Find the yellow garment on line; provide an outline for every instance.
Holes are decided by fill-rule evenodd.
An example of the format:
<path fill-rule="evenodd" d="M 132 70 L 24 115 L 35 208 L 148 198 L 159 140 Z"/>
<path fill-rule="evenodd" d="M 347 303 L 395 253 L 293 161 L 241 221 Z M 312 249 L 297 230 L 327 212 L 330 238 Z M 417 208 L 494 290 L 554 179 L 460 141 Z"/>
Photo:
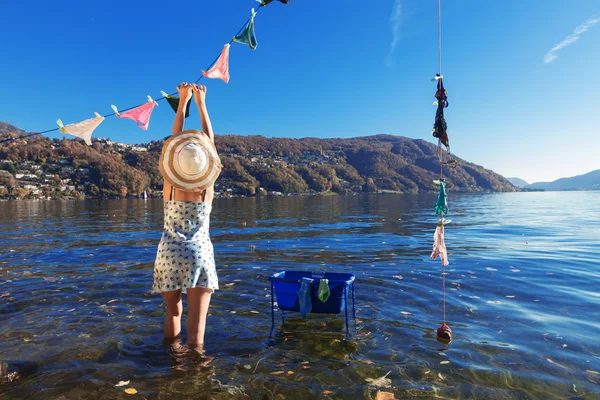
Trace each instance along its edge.
<path fill-rule="evenodd" d="M 57 120 L 57 124 L 59 125 L 61 133 L 69 134 L 76 137 L 83 139 L 87 145 L 92 145 L 91 138 L 93 131 L 103 122 L 104 118 L 96 112 L 96 117 L 89 119 L 76 123 L 71 124 L 64 126 L 61 120 Z"/>

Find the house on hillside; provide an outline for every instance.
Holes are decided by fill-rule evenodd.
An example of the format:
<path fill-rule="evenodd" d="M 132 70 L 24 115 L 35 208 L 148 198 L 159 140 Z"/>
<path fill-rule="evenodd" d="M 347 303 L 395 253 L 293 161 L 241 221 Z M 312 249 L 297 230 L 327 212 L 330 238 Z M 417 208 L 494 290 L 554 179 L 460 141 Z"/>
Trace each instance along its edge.
<path fill-rule="evenodd" d="M 36 195 L 40 193 L 40 190 L 38 186 L 34 185 L 24 185 L 23 188 L 30 191 L 31 194 Z"/>
<path fill-rule="evenodd" d="M 38 179 L 38 176 L 33 174 L 29 174 L 19 173 L 17 174 L 15 174 L 15 179 L 20 180 L 25 180 Z"/>

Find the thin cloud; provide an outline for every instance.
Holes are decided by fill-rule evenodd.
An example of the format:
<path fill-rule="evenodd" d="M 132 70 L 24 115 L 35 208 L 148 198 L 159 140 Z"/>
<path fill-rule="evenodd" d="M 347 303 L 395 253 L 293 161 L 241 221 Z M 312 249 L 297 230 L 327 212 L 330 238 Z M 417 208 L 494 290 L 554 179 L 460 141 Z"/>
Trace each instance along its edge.
<path fill-rule="evenodd" d="M 392 40 L 390 44 L 390 49 L 386 57 L 385 62 L 387 66 L 391 66 L 393 64 L 392 57 L 394 52 L 397 45 L 400 40 L 400 31 L 402 12 L 402 0 L 395 0 L 395 1 L 390 19 L 391 28 L 392 32 Z"/>
<path fill-rule="evenodd" d="M 574 29 L 573 33 L 568 36 L 562 41 L 549 50 L 545 55 L 543 60 L 545 64 L 551 63 L 553 61 L 558 57 L 556 53 L 560 50 L 570 45 L 578 40 L 581 36 L 581 35 L 587 31 L 595 25 L 600 22 L 600 16 L 593 16 L 582 24 Z"/>

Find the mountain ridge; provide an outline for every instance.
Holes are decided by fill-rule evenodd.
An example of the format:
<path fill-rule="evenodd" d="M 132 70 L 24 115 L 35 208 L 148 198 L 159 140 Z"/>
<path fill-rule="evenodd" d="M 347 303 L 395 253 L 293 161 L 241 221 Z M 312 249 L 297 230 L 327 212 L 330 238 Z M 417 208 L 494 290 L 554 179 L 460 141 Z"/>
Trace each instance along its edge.
<path fill-rule="evenodd" d="M 437 146 L 424 140 L 384 134 L 352 138 L 267 138 L 263 136 L 242 136 L 230 134 L 216 136 L 215 143 L 223 164 L 223 170 L 215 186 L 216 194 L 226 196 L 236 195 L 249 196 L 269 194 L 366 193 L 398 192 L 403 193 L 433 192 L 439 189 L 433 181 L 439 178 L 439 163 L 437 157 Z M 146 191 L 149 195 L 159 195 L 162 188 L 162 178 L 158 170 L 158 161 L 164 140 L 153 140 L 147 143 L 134 145 L 113 142 L 107 139 L 93 139 L 92 147 L 75 138 L 52 139 L 39 135 L 0 144 L 0 182 L 5 198 L 27 198 L 31 195 L 55 198 L 58 192 L 74 197 L 114 197 L 137 196 Z M 473 163 L 455 157 L 457 168 L 444 168 L 448 190 L 465 192 L 510 191 L 518 190 L 502 176 Z M 25 132 L 9 124 L 0 123 L 0 138 L 20 136 Z"/>
<path fill-rule="evenodd" d="M 551 191 L 587 190 L 600 190 L 600 169 L 597 169 L 584 174 L 568 177 L 560 178 L 551 182 L 536 182 L 523 187 L 526 189 L 533 189 Z"/>
<path fill-rule="evenodd" d="M 520 178 L 516 177 L 508 177 L 507 180 L 512 184 L 517 187 L 522 188 L 530 184 L 526 181 Z"/>

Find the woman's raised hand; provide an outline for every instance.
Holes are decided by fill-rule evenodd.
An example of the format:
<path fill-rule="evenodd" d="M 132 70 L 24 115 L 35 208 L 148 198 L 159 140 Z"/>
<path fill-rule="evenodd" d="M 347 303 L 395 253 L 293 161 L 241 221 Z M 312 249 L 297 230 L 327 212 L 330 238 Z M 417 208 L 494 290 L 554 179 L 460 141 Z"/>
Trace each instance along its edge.
<path fill-rule="evenodd" d="M 177 86 L 177 90 L 179 94 L 180 100 L 184 102 L 184 104 L 188 102 L 191 99 L 192 95 L 192 87 L 196 85 L 192 85 L 185 82 L 182 82 L 181 84 Z"/>
<path fill-rule="evenodd" d="M 207 91 L 206 86 L 193 84 L 194 85 L 191 85 L 195 100 L 198 105 L 205 104 L 205 100 L 206 92 Z"/>

